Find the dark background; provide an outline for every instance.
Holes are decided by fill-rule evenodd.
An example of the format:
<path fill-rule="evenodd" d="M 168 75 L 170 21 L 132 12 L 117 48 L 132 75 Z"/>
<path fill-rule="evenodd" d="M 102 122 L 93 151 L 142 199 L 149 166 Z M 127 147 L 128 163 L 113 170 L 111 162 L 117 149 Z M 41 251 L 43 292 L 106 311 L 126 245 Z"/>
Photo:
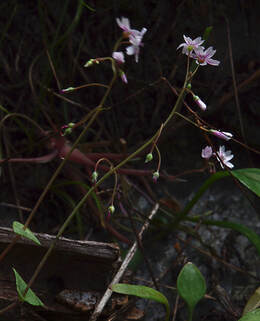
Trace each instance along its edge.
<path fill-rule="evenodd" d="M 9 112 L 28 116 L 45 130 L 50 132 L 70 122 L 77 122 L 100 102 L 105 89 L 98 87 L 90 87 L 60 96 L 59 89 L 93 82 L 108 83 L 112 76 L 110 64 L 104 63 L 87 69 L 82 66 L 91 58 L 111 56 L 113 47 L 121 32 L 116 22 L 117 17 L 129 17 L 132 27 L 141 30 L 142 26 L 148 29 L 143 39 L 143 44 L 138 65 L 131 56 L 127 56 L 124 68 L 128 78 L 127 86 L 118 79 L 106 104 L 110 109 L 102 113 L 82 142 L 82 150 L 87 143 L 105 142 L 105 147 L 96 147 L 93 151 L 119 152 L 123 149 L 119 141 L 122 137 L 127 143 L 127 151 L 133 151 L 155 132 L 166 118 L 177 99 L 165 82 L 158 80 L 165 76 L 177 90 L 181 88 L 185 72 L 186 59 L 176 48 L 183 40 L 183 34 L 192 38 L 202 36 L 207 26 L 213 27 L 206 46 L 213 46 L 217 51 L 214 58 L 221 61 L 220 67 L 208 66 L 201 67 L 193 82 L 193 90 L 207 103 L 208 109 L 202 116 L 207 122 L 222 130 L 232 132 L 235 138 L 259 150 L 259 76 L 260 60 L 258 1 L 85 1 L 11 1 L 0 2 L 1 35 L 0 39 L 1 79 L 0 86 L 1 120 Z M 186 170 L 202 166 L 201 149 L 207 144 L 200 130 L 179 119 L 173 125 L 166 129 L 159 146 L 162 156 L 162 169 L 174 175 Z M 45 165 L 12 164 L 13 185 L 7 164 L 3 164 L 1 174 L 2 193 L 0 201 L 14 203 L 17 197 L 23 206 L 32 207 L 57 166 L 57 160 Z M 38 129 L 24 119 L 10 118 L 2 123 L 2 153 L 11 157 L 30 157 L 44 155 L 47 147 L 40 142 Z M 46 212 L 53 213 L 54 225 L 63 221 L 63 215 L 68 212 L 68 206 L 63 197 L 53 190 L 39 210 L 39 217 L 46 217 Z M 233 142 L 226 145 L 235 153 L 234 162 L 236 168 L 256 166 L 257 160 L 254 153 L 250 153 L 242 146 Z M 227 27 L 229 23 L 234 65 L 239 94 L 241 121 L 234 98 Z M 7 213 L 0 218 L 8 225 L 14 218 Z M 72 142 L 81 130 L 77 129 L 71 137 Z M 197 111 L 192 101 L 187 96 L 187 102 Z M 241 120 L 246 136 L 242 138 Z M 47 223 L 36 229 L 50 228 Z"/>

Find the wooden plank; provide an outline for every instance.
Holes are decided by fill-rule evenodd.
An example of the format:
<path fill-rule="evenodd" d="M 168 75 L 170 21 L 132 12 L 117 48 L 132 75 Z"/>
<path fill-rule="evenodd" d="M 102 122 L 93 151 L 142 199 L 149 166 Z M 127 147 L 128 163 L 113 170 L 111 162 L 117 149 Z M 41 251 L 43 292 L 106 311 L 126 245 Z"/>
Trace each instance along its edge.
<path fill-rule="evenodd" d="M 68 319 L 74 320 L 73 316 L 79 316 L 79 312 L 74 312 L 58 303 L 56 299 L 57 295 L 64 289 L 82 291 L 95 291 L 104 292 L 106 289 L 119 263 L 119 256 L 120 254 L 118 246 L 114 244 L 85 241 L 73 240 L 66 238 L 60 238 L 57 243 L 51 255 L 34 283 L 32 288 L 47 306 L 44 309 L 34 308 L 26 304 L 22 306 L 27 308 L 28 311 L 42 311 L 47 320 L 57 320 L 61 317 L 65 320 L 64 314 L 69 313 Z M 15 280 L 12 268 L 14 267 L 27 283 L 28 282 L 40 261 L 53 241 L 54 241 L 56 236 L 34 233 L 41 243 L 40 246 L 25 238 L 21 238 L 11 250 L 0 264 L 0 308 L 3 308 L 12 302 L 17 297 L 15 287 Z M 0 251 L 2 252 L 10 242 L 14 239 L 15 235 L 11 229 L 0 227 Z M 15 313 L 12 314 L 12 320 L 20 320 L 21 314 L 14 318 L 18 312 L 14 309 Z M 0 315 L 0 320 L 10 320 L 10 311 L 4 319 L 4 315 Z M 58 317 L 53 319 L 54 315 Z"/>

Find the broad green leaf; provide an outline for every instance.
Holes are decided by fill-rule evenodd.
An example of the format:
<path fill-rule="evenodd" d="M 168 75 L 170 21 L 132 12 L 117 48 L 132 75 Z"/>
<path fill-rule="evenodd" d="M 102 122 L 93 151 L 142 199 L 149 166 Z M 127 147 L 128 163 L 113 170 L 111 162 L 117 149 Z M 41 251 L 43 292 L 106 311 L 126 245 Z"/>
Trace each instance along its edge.
<path fill-rule="evenodd" d="M 260 309 L 256 309 L 256 310 L 251 311 L 242 316 L 243 317 L 238 320 L 239 321 L 259 321 L 260 319 Z"/>
<path fill-rule="evenodd" d="M 244 315 L 249 312 L 256 309 L 256 308 L 260 307 L 260 287 L 258 287 L 254 293 L 249 299 L 247 302 L 245 307 L 243 311 L 243 315 Z"/>
<path fill-rule="evenodd" d="M 24 295 L 25 289 L 27 288 L 27 284 L 25 282 L 16 270 L 13 268 L 16 280 L 16 287 L 19 297 L 19 298 L 22 302 L 24 301 L 32 305 L 37 306 L 44 306 L 43 302 L 39 299 L 35 293 L 30 289 L 27 292 L 25 296 Z"/>
<path fill-rule="evenodd" d="M 21 223 L 17 221 L 14 221 L 13 224 L 13 229 L 14 233 L 15 233 L 24 237 L 31 240 L 37 244 L 40 245 L 40 242 L 36 237 L 32 231 L 28 228 L 24 229 L 24 225 Z"/>
<path fill-rule="evenodd" d="M 177 280 L 177 289 L 179 294 L 187 304 L 189 309 L 189 320 L 192 320 L 192 315 L 194 308 L 199 301 L 203 298 L 206 292 L 206 284 L 205 280 L 203 276 L 197 267 L 193 263 L 189 262 L 182 268 L 179 274 Z"/>
<path fill-rule="evenodd" d="M 112 291 L 123 294 L 129 295 L 133 295 L 138 297 L 156 301 L 165 305 L 166 311 L 166 320 L 169 320 L 170 310 L 169 304 L 167 299 L 163 294 L 156 290 L 152 288 L 140 285 L 123 284 L 119 283 L 111 286 Z"/>
<path fill-rule="evenodd" d="M 243 184 L 249 189 L 255 193 L 259 198 L 260 196 L 260 169 L 258 168 L 247 168 L 245 169 L 233 170 L 231 173 Z"/>

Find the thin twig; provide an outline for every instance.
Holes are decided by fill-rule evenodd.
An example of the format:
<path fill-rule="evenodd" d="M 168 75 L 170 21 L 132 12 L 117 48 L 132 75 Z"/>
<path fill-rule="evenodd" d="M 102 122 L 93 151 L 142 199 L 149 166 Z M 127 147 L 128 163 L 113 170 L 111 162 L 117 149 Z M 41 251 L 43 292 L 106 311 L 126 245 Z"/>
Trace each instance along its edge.
<path fill-rule="evenodd" d="M 124 273 L 126 269 L 133 257 L 138 247 L 138 243 L 136 240 L 133 245 L 128 252 L 118 271 L 112 281 L 110 285 L 110 286 L 119 282 Z M 111 296 L 113 291 L 112 291 L 109 286 L 101 299 L 99 303 L 96 307 L 90 319 L 90 321 L 96 321 Z M 141 239 L 144 232 L 148 227 L 150 221 L 154 216 L 157 212 L 159 208 L 159 204 L 157 203 L 156 203 L 149 216 L 147 221 L 144 224 L 138 236 L 140 240 Z"/>
<path fill-rule="evenodd" d="M 126 213 L 130 221 L 132 229 L 135 235 L 137 243 L 138 243 L 138 247 L 140 250 L 142 254 L 144 260 L 146 264 L 147 268 L 149 272 L 155 288 L 159 291 L 159 287 L 153 272 L 150 262 L 145 253 L 142 241 L 139 236 L 131 214 L 129 214 L 127 210 L 126 212 L 125 210 L 121 205 L 121 210 Z"/>

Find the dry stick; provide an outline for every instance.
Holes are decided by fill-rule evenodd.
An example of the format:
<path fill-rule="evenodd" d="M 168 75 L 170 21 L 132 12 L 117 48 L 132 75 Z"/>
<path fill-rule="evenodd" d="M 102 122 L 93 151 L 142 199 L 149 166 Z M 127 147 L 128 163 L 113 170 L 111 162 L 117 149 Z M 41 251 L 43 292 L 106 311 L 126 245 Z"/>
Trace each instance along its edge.
<path fill-rule="evenodd" d="M 133 257 L 138 247 L 138 243 L 136 240 L 133 245 L 129 251 L 121 265 L 121 266 L 113 279 L 110 285 L 110 286 L 119 282 L 124 273 L 126 269 Z M 89 321 L 96 321 L 111 296 L 113 291 L 112 291 L 109 286 L 98 304 L 95 309 Z M 149 215 L 148 219 L 144 224 L 140 232 L 139 233 L 138 238 L 141 239 L 144 232 L 148 227 L 149 223 L 157 212 L 159 208 L 159 204 L 157 202 Z"/>
<path fill-rule="evenodd" d="M 176 298 L 173 312 L 173 316 L 172 321 L 175 321 L 177 313 L 178 306 L 179 300 L 179 295 L 177 294 Z"/>
<path fill-rule="evenodd" d="M 1 310 L 0 309 L 0 314 L 2 314 L 12 309 L 18 304 L 18 300 L 16 300 L 16 301 L 12 303 L 6 307 Z"/>
<path fill-rule="evenodd" d="M 149 272 L 155 288 L 159 291 L 159 287 L 156 279 L 154 275 L 153 270 L 151 266 L 150 262 L 147 257 L 145 253 L 143 245 L 141 240 L 139 236 L 131 214 L 126 211 L 121 207 L 122 212 L 125 213 L 128 217 L 130 221 L 132 229 L 135 235 L 138 246 L 142 254 L 143 258 L 145 262 Z"/>

